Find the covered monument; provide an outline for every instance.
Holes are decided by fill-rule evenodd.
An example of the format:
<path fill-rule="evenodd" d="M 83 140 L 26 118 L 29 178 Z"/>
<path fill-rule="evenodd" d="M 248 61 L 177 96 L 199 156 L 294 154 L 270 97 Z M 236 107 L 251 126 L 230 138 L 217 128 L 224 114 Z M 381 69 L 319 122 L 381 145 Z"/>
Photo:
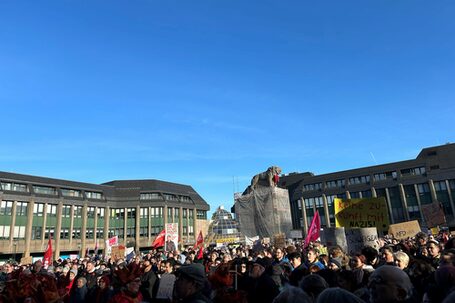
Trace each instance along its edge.
<path fill-rule="evenodd" d="M 276 166 L 272 166 L 265 172 L 255 175 L 252 179 L 251 184 L 242 195 L 236 198 L 234 208 L 239 227 L 241 233 L 248 237 L 253 237 L 258 236 L 262 238 L 284 233 L 289 238 L 292 227 L 292 223 L 288 190 L 277 187 L 281 170 L 282 169 Z"/>

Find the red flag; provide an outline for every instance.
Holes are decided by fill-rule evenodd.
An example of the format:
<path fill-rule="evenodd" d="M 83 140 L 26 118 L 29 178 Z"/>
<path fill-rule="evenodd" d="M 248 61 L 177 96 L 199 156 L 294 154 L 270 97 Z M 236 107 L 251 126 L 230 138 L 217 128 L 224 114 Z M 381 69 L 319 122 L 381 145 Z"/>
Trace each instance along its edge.
<path fill-rule="evenodd" d="M 156 247 L 160 247 L 164 246 L 165 242 L 165 233 L 166 235 L 165 229 L 159 233 L 152 244 L 153 249 L 154 248 Z"/>
<path fill-rule="evenodd" d="M 194 249 L 196 249 L 199 245 L 203 244 L 203 240 L 204 242 L 202 232 L 201 230 L 198 236 L 195 244 L 193 248 Z"/>
<path fill-rule="evenodd" d="M 320 219 L 318 211 L 316 211 L 316 212 L 311 223 L 307 236 L 305 239 L 304 247 L 307 247 L 311 241 L 314 241 L 318 239 L 320 234 L 320 230 L 321 226 Z"/>
<path fill-rule="evenodd" d="M 51 265 L 52 265 L 52 238 L 51 234 L 49 234 L 49 238 L 47 247 L 44 253 L 43 264 L 44 262 L 44 267 L 46 268 Z"/>
<path fill-rule="evenodd" d="M 199 252 L 197 256 L 197 259 L 202 259 L 203 257 L 203 248 L 201 245 Z"/>

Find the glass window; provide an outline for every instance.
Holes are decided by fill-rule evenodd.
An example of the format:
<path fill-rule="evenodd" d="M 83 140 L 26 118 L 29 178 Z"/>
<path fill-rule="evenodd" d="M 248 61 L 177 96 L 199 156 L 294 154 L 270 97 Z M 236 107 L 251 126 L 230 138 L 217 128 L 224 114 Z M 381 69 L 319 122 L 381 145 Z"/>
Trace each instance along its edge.
<path fill-rule="evenodd" d="M 166 200 L 173 201 L 178 201 L 178 199 L 176 195 L 170 194 L 166 194 L 167 193 L 163 194 L 163 195 Z"/>
<path fill-rule="evenodd" d="M 28 188 L 26 184 L 15 183 L 9 182 L 0 182 L 1 188 L 2 190 L 7 191 L 13 191 L 24 192 L 28 192 Z"/>
<path fill-rule="evenodd" d="M 95 207 L 87 207 L 87 218 L 94 218 L 95 216 Z"/>
<path fill-rule="evenodd" d="M 136 208 L 127 208 L 127 218 L 130 219 L 135 219 L 136 217 Z"/>
<path fill-rule="evenodd" d="M 15 226 L 14 229 L 13 234 L 13 238 L 16 239 L 23 239 L 25 238 L 25 234 L 26 226 Z"/>
<path fill-rule="evenodd" d="M 17 202 L 16 209 L 16 216 L 27 216 L 27 214 L 28 202 Z"/>
<path fill-rule="evenodd" d="M 10 235 L 10 226 L 8 225 L 0 225 L 0 239 L 9 239 Z"/>
<path fill-rule="evenodd" d="M 446 182 L 444 181 L 436 181 L 434 182 L 435 190 L 438 191 L 447 191 L 447 189 Z"/>
<path fill-rule="evenodd" d="M 68 197 L 82 197 L 82 194 L 80 190 L 66 189 L 61 189 L 62 195 Z"/>
<path fill-rule="evenodd" d="M 33 211 L 34 216 L 43 216 L 44 214 L 44 205 L 46 204 L 42 203 L 35 203 L 34 206 L 34 213 Z"/>
<path fill-rule="evenodd" d="M 83 206 L 75 206 L 74 209 L 74 217 L 77 218 L 82 218 L 83 208 Z"/>
<path fill-rule="evenodd" d="M 141 193 L 140 195 L 140 199 L 143 200 L 162 200 L 162 199 L 159 193 L 153 192 L 151 193 Z"/>
<path fill-rule="evenodd" d="M 52 187 L 38 186 L 33 186 L 33 190 L 35 194 L 53 195 L 57 195 L 57 192 L 56 188 Z"/>
<path fill-rule="evenodd" d="M 37 240 L 41 239 L 42 235 L 42 227 L 40 226 L 32 226 L 32 240 Z"/>
<path fill-rule="evenodd" d="M 56 217 L 57 209 L 57 205 L 52 204 L 48 204 L 47 207 L 47 215 L 50 217 Z"/>
<path fill-rule="evenodd" d="M 366 184 L 370 182 L 370 176 L 368 175 L 363 175 L 365 176 L 361 176 L 353 177 L 349 178 L 348 182 L 352 185 L 355 184 Z"/>
<path fill-rule="evenodd" d="M 311 184 L 308 184 L 304 185 L 304 191 L 309 191 L 318 190 L 322 188 L 322 183 L 315 183 Z"/>
<path fill-rule="evenodd" d="M 140 208 L 140 218 L 145 219 L 143 218 L 148 218 L 148 214 L 149 210 L 148 208 Z"/>
<path fill-rule="evenodd" d="M 9 216 L 11 216 L 12 212 L 13 201 L 1 201 L 0 204 L 0 215 Z"/>
<path fill-rule="evenodd" d="M 345 180 L 343 179 L 339 179 L 337 180 L 327 181 L 326 183 L 326 187 L 329 188 L 336 188 L 343 187 L 345 184 Z"/>
<path fill-rule="evenodd" d="M 97 214 L 98 218 L 104 218 L 105 216 L 105 208 L 98 208 L 97 210 Z"/>
<path fill-rule="evenodd" d="M 62 217 L 68 218 L 71 217 L 71 206 L 69 205 L 63 205 L 62 210 Z"/>
<path fill-rule="evenodd" d="M 390 172 L 377 173 L 373 175 L 373 177 L 374 181 L 391 180 L 396 180 L 397 178 L 397 172 L 395 171 L 388 171 Z"/>
<path fill-rule="evenodd" d="M 85 193 L 87 198 L 90 199 L 103 199 L 103 194 L 99 192 L 95 192 L 87 191 Z"/>
<path fill-rule="evenodd" d="M 192 201 L 190 197 L 188 196 L 182 196 L 180 197 L 182 202 L 191 202 Z"/>

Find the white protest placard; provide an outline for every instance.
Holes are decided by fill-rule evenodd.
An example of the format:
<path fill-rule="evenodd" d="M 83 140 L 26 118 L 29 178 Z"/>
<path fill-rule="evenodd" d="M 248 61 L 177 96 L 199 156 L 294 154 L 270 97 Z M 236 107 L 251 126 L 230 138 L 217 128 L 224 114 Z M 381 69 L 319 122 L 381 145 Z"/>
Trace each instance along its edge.
<path fill-rule="evenodd" d="M 179 236 L 178 237 L 179 230 L 178 223 L 167 223 L 165 227 L 165 233 L 166 231 L 165 240 L 165 251 L 174 251 L 176 250 L 178 246 Z"/>
<path fill-rule="evenodd" d="M 344 252 L 347 252 L 348 247 L 344 227 L 328 227 L 330 228 L 325 227 L 321 233 L 321 243 L 322 243 L 329 248 L 339 245 L 342 248 Z"/>
<path fill-rule="evenodd" d="M 161 277 L 158 290 L 156 297 L 158 299 L 168 299 L 172 302 L 173 291 L 175 280 L 176 278 L 174 274 L 172 274 L 164 273 Z"/>
<path fill-rule="evenodd" d="M 348 253 L 351 254 L 360 253 L 361 249 L 365 246 L 370 246 L 378 250 L 379 246 L 378 235 L 376 227 L 368 227 L 370 228 L 349 229 L 345 231 L 348 249 Z"/>

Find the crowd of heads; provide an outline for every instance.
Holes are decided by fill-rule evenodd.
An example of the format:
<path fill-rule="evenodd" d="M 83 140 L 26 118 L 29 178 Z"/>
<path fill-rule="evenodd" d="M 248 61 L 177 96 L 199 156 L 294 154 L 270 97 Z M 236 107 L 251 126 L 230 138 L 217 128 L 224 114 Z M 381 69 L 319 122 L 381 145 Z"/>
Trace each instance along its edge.
<path fill-rule="evenodd" d="M 455 239 L 445 234 L 434 236 L 421 233 L 412 238 L 397 240 L 387 235 L 378 241 L 379 249 L 367 246 L 357 251 L 348 252 L 340 246 L 326 247 L 317 241 L 306 247 L 300 242 L 292 242 L 276 247 L 270 244 L 261 243 L 251 246 L 239 244 L 220 247 L 205 247 L 202 255 L 193 247 L 167 252 L 154 249 L 127 260 L 89 256 L 79 259 L 59 259 L 46 268 L 41 261 L 26 265 L 9 262 L 3 264 L 0 276 L 0 302 L 114 302 L 213 302 L 217 303 L 234 302 L 242 303 L 293 302 L 311 303 L 318 302 L 355 302 L 378 303 L 411 302 L 455 302 Z"/>

